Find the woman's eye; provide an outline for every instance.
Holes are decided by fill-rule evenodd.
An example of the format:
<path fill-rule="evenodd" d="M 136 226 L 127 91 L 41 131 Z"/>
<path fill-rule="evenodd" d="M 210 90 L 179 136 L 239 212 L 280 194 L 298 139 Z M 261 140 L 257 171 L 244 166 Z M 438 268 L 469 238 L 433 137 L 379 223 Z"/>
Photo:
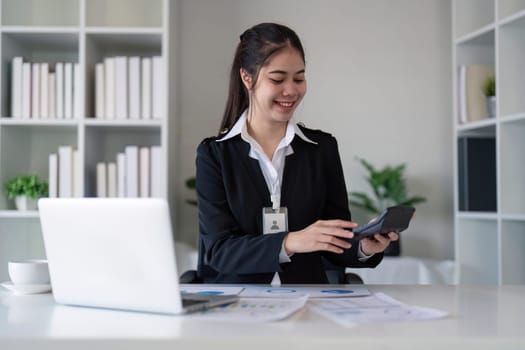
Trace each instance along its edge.
<path fill-rule="evenodd" d="M 295 84 L 296 83 L 300 83 L 304 82 L 304 79 L 294 79 Z"/>
<path fill-rule="evenodd" d="M 273 79 L 269 79 L 276 84 L 279 84 L 283 82 L 283 80 Z"/>

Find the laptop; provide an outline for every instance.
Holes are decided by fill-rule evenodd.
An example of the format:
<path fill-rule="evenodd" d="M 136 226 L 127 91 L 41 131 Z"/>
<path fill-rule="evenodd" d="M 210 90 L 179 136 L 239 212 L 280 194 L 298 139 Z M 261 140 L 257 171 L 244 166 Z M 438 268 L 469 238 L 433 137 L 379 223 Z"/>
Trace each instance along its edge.
<path fill-rule="evenodd" d="M 174 245 L 168 203 L 164 198 L 42 198 L 38 203 L 45 250 L 47 256 L 53 294 L 56 302 L 62 304 L 172 314 L 178 314 L 205 309 L 238 301 L 238 295 L 217 295 L 181 294 L 179 285 Z"/>

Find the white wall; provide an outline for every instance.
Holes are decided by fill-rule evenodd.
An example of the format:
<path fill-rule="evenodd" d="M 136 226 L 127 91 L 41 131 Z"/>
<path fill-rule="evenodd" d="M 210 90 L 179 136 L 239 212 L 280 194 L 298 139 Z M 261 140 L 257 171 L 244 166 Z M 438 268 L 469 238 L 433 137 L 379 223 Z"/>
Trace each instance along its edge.
<path fill-rule="evenodd" d="M 451 35 L 450 2 L 441 0 L 355 0 L 351 1 L 259 0 L 181 0 L 180 5 L 180 98 L 181 135 L 180 144 L 180 179 L 194 175 L 195 148 L 204 137 L 215 135 L 223 112 L 230 65 L 239 35 L 248 27 L 263 21 L 279 22 L 292 27 L 300 36 L 306 51 L 308 92 L 295 118 L 312 128 L 319 128 L 332 133 L 338 138 L 348 190 L 365 190 L 364 172 L 354 157 L 363 157 L 378 166 L 407 162 L 408 193 L 427 197 L 427 202 L 418 206 L 416 216 L 409 231 L 403 234 L 402 254 L 434 258 L 453 258 L 452 138 L 451 105 Z M 197 210 L 181 202 L 191 195 L 181 180 L 179 190 L 178 237 L 190 243 L 197 242 Z"/>

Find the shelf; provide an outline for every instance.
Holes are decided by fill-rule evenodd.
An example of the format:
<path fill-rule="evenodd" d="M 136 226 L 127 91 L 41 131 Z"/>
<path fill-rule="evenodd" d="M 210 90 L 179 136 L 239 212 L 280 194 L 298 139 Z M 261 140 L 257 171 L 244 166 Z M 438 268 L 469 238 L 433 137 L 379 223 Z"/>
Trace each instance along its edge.
<path fill-rule="evenodd" d="M 524 222 L 525 224 L 525 214 L 501 214 L 501 216 L 502 220 L 507 221 L 511 221 Z"/>
<path fill-rule="evenodd" d="M 502 25 L 525 16 L 525 0 L 498 0 L 498 15 L 500 19 L 500 25 Z"/>
<path fill-rule="evenodd" d="M 85 30 L 86 34 L 145 34 L 153 34 L 160 35 L 163 33 L 163 29 L 159 27 L 145 27 L 141 28 L 131 27 L 86 27 Z"/>
<path fill-rule="evenodd" d="M 49 34 L 78 34 L 79 28 L 77 27 L 49 26 L 45 27 L 39 27 L 35 26 L 31 27 L 23 26 L 2 26 L 1 29 L 3 33 L 15 33 L 13 34 L 22 33 Z"/>
<path fill-rule="evenodd" d="M 502 221 L 501 257 L 502 255 L 502 284 L 525 284 L 525 274 L 522 268 L 518 268 L 525 266 L 525 254 L 523 254 L 523 247 L 525 247 L 525 220 L 520 221 L 512 220 L 510 221 Z"/>
<path fill-rule="evenodd" d="M 480 220 L 497 221 L 497 213 L 493 212 L 477 212 L 459 211 L 456 215 L 457 219 L 471 220 L 475 220 L 479 221 Z"/>
<path fill-rule="evenodd" d="M 39 215 L 38 211 L 27 211 L 7 210 L 0 210 L 0 218 L 4 219 L 8 218 L 19 219 L 25 219 L 30 218 L 38 219 Z"/>
<path fill-rule="evenodd" d="M 458 45 L 494 45 L 494 38 L 495 24 L 490 24 L 473 32 L 467 34 L 461 37 L 456 39 L 455 42 Z"/>
<path fill-rule="evenodd" d="M 522 63 L 525 62 L 525 40 L 522 39 L 525 37 L 525 16 L 521 18 L 501 27 L 499 34 L 500 58 L 498 66 L 499 70 L 499 82 L 498 95 L 500 115 L 507 115 L 516 114 L 525 111 L 525 100 L 524 96 L 525 86 L 525 79 L 522 78 L 525 76 L 525 68 Z"/>
<path fill-rule="evenodd" d="M 33 26 L 79 26 L 80 6 L 79 0 L 2 0 L 2 25 Z"/>
<path fill-rule="evenodd" d="M 459 1 L 454 1 L 453 5 L 454 7 L 454 12 L 453 25 L 455 29 L 454 34 L 453 32 L 455 38 L 459 38 L 464 37 L 470 33 L 474 33 L 485 27 L 494 23 L 495 17 L 494 12 L 495 8 L 493 0 L 463 0 Z"/>
<path fill-rule="evenodd" d="M 86 26 L 113 27 L 162 27 L 162 10 L 163 6 L 162 0 L 90 0 L 85 2 L 86 6 Z"/>
<path fill-rule="evenodd" d="M 499 119 L 502 124 L 505 123 L 519 122 L 525 120 L 525 113 L 520 113 L 516 114 L 503 116 Z"/>
<path fill-rule="evenodd" d="M 500 149 L 501 203 L 501 209 L 503 213 L 510 213 L 525 214 L 525 159 L 524 155 L 525 145 L 525 118 L 511 122 L 507 122 L 501 125 L 500 140 Z"/>
<path fill-rule="evenodd" d="M 495 135 L 496 118 L 490 118 L 492 119 L 487 118 L 487 119 L 480 120 L 463 124 L 457 125 L 457 131 L 462 135 L 466 135 L 470 132 L 474 132 L 478 135 Z"/>
<path fill-rule="evenodd" d="M 460 283 L 471 284 L 497 284 L 499 272 L 498 255 L 498 228 L 497 220 L 487 220 L 484 218 L 472 218 L 464 219 L 462 218 L 457 220 L 457 225 L 458 233 L 456 239 L 457 244 L 461 247 L 475 247 L 475 249 L 461 249 L 459 256 L 457 256 L 460 276 Z"/>
<path fill-rule="evenodd" d="M 84 125 L 91 127 L 96 127 L 119 128 L 131 128 L 129 129 L 138 128 L 151 128 L 153 129 L 162 127 L 162 120 L 155 119 L 149 120 L 129 120 L 131 119 L 123 120 L 104 120 L 89 118 L 84 120 Z"/>
<path fill-rule="evenodd" d="M 2 117 L 0 120 L 0 125 L 11 126 L 38 126 L 75 127 L 78 125 L 79 121 L 78 119 L 23 119 L 7 117 Z"/>

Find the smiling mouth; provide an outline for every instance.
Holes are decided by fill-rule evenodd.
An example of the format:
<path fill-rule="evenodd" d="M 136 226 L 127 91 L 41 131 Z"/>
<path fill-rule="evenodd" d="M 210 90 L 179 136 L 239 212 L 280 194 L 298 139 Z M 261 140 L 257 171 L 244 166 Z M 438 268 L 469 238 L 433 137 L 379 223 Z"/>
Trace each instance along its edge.
<path fill-rule="evenodd" d="M 283 108 L 288 109 L 292 108 L 294 106 L 295 102 L 290 101 L 290 102 L 279 101 L 275 101 L 276 104 Z"/>

